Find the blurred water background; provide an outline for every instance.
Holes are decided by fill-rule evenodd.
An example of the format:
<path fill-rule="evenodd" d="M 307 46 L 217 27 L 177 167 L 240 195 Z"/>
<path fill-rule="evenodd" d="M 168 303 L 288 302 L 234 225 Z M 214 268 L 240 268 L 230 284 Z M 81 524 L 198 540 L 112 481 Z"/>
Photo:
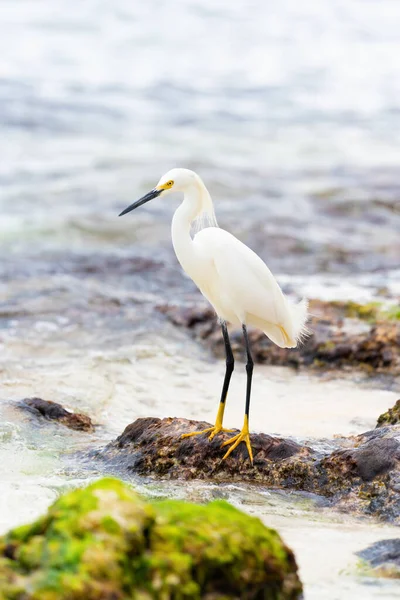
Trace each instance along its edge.
<path fill-rule="evenodd" d="M 77 434 L 37 429 L 8 402 L 35 394 L 88 412 L 102 425 L 92 441 L 109 439 L 137 416 L 183 416 L 213 420 L 224 367 L 153 309 L 164 301 L 189 302 L 199 294 L 177 265 L 170 243 L 170 220 L 178 200 L 156 201 L 122 220 L 116 217 L 120 210 L 154 186 L 162 173 L 177 165 L 198 170 L 212 194 L 219 222 L 260 253 L 288 292 L 310 297 L 396 300 L 400 293 L 400 187 L 398 173 L 400 158 L 400 5 L 392 1 L 324 0 L 314 1 L 186 0 L 141 2 L 88 0 L 0 0 L 0 352 L 2 530 L 35 516 L 64 488 L 89 477 L 76 466 L 61 464 L 57 453 L 67 445 L 72 451 L 87 443 Z M 309 600 L 395 598 L 394 583 L 377 583 L 354 575 L 354 552 L 378 538 L 396 536 L 394 528 L 321 515 L 305 504 L 249 490 L 229 489 L 229 499 L 277 526 L 297 554 Z M 321 386 L 321 381 L 283 369 L 259 367 L 255 378 L 254 421 L 260 429 L 308 439 L 364 431 L 397 398 L 394 391 L 338 378 Z M 244 374 L 237 372 L 227 411 L 227 425 L 238 426 L 243 408 Z M 210 492 L 194 485 L 185 491 L 201 498 Z M 156 493 L 183 493 L 172 486 L 160 484 Z M 279 402 L 256 401 L 265 394 Z M 327 553 L 317 555 L 323 543 Z"/>

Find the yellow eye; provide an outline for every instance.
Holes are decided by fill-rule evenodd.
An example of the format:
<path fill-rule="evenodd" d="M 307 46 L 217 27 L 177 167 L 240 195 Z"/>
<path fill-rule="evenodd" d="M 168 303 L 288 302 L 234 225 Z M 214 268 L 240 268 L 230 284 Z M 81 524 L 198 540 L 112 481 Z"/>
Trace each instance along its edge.
<path fill-rule="evenodd" d="M 166 185 L 169 187 L 173 187 L 171 186 L 175 183 L 171 180 L 169 181 L 168 181 Z"/>

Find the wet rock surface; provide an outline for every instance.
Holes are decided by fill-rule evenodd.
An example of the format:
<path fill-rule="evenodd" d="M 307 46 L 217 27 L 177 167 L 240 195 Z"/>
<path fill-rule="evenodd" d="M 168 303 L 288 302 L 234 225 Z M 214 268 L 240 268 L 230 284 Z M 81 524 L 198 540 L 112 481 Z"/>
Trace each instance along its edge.
<path fill-rule="evenodd" d="M 249 335 L 254 359 L 259 363 L 299 367 L 310 366 L 315 368 L 326 367 L 353 369 L 360 368 L 371 374 L 381 373 L 400 376 L 400 311 L 395 308 L 384 310 L 379 304 L 361 305 L 351 302 L 326 302 L 318 300 L 310 300 L 309 337 L 296 349 L 282 349 L 275 345 L 261 332 L 257 330 L 250 331 Z M 207 306 L 202 304 L 189 307 L 179 307 L 171 305 L 165 305 L 158 307 L 175 325 L 186 328 L 197 338 L 207 344 L 216 356 L 224 356 L 224 346 L 218 323 L 213 310 Z M 231 333 L 233 351 L 237 357 L 243 357 L 245 352 L 241 332 L 233 329 Z"/>
<path fill-rule="evenodd" d="M 320 493 L 327 492 L 334 495 L 336 506 L 345 510 L 353 510 L 375 515 L 385 520 L 400 522 L 400 426 L 395 426 L 372 430 L 355 437 L 351 442 L 347 438 L 346 443 L 352 443 L 352 447 L 337 450 L 321 460 L 320 469 L 324 473 L 324 477 L 320 484 Z"/>
<path fill-rule="evenodd" d="M 217 500 L 205 506 L 170 500 L 146 502 L 121 481 L 103 478 L 84 489 L 72 491 L 59 498 L 43 517 L 31 524 L 12 530 L 0 539 L 0 597 L 4 600 L 24 599 L 29 600 L 113 600 L 174 598 L 200 600 L 250 598 L 268 600 L 295 600 L 301 597 L 302 589 L 293 552 L 283 543 L 276 531 L 265 526 L 257 519 L 244 514 L 224 501 Z"/>
<path fill-rule="evenodd" d="M 221 449 L 221 443 L 237 432 L 219 434 L 210 442 L 205 434 L 182 439 L 181 434 L 205 429 L 209 423 L 175 418 L 141 418 L 130 424 L 118 438 L 92 456 L 106 463 L 107 468 L 118 472 L 127 471 L 142 475 L 151 475 L 171 479 L 198 479 L 225 482 L 252 482 L 275 488 L 308 492 L 328 498 L 331 505 L 341 509 L 373 515 L 385 520 L 400 522 L 400 425 L 380 428 L 355 437 L 338 439 L 331 442 L 337 449 L 327 454 L 289 439 L 273 437 L 266 434 L 251 434 L 254 459 L 253 466 L 249 461 L 245 445 L 241 444 L 227 460 L 221 460 L 227 448 Z"/>
<path fill-rule="evenodd" d="M 33 398 L 26 398 L 18 404 L 20 409 L 27 410 L 38 417 L 57 422 L 71 429 L 79 431 L 92 432 L 94 428 L 91 420 L 89 416 L 79 413 L 73 413 L 67 410 L 60 404 L 52 401 L 45 400 L 35 397 Z"/>

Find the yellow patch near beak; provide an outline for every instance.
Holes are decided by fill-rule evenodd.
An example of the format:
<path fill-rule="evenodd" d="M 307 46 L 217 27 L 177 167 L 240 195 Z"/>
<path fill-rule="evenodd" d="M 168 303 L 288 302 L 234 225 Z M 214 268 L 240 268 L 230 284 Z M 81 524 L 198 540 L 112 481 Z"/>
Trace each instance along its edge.
<path fill-rule="evenodd" d="M 171 180 L 163 184 L 157 186 L 156 189 L 159 191 L 170 189 L 174 185 L 174 181 Z"/>

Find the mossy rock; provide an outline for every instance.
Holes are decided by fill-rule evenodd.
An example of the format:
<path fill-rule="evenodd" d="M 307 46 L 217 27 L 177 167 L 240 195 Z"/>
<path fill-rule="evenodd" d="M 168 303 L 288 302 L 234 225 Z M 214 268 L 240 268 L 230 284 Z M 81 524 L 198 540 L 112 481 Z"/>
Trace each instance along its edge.
<path fill-rule="evenodd" d="M 379 416 L 376 427 L 380 427 L 388 425 L 394 425 L 400 422 L 400 398 L 391 409 L 390 408 L 384 413 Z"/>
<path fill-rule="evenodd" d="M 63 496 L 52 505 L 47 514 L 32 524 L 14 529 L 0 539 L 0 600 L 178 600 L 195 599 L 220 600 L 237 599 L 274 600 L 294 600 L 301 597 L 302 590 L 293 553 L 285 546 L 277 533 L 266 527 L 257 519 L 246 515 L 221 500 L 202 506 L 179 501 L 146 502 L 125 484 L 115 479 L 102 479 L 84 489 L 76 490 Z"/>

